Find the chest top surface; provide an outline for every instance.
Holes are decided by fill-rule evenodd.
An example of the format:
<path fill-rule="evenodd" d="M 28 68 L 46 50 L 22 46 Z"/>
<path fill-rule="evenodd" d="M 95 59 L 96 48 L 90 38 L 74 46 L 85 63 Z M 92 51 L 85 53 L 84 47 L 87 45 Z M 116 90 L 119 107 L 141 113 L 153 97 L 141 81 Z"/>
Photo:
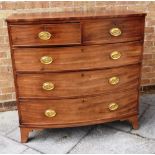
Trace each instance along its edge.
<path fill-rule="evenodd" d="M 113 18 L 130 17 L 141 16 L 145 16 L 146 14 L 147 13 L 142 13 L 131 11 L 121 11 L 117 10 L 107 11 L 99 11 L 95 10 L 93 11 L 89 11 L 71 12 L 52 12 L 34 13 L 26 13 L 14 14 L 7 18 L 6 21 L 9 22 L 33 22 L 42 21 L 51 20 L 55 21 L 72 20 L 78 20 L 95 19 Z"/>

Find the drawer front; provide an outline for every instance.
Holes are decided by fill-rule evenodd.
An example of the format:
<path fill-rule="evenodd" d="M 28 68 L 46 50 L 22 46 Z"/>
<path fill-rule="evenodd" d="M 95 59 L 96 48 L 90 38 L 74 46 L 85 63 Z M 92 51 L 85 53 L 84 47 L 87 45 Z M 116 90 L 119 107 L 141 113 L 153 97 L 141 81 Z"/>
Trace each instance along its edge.
<path fill-rule="evenodd" d="M 143 17 L 139 17 L 137 18 L 120 18 L 106 19 L 102 21 L 95 21 L 95 20 L 88 22 L 84 23 L 83 28 L 83 34 L 84 38 L 83 39 L 85 44 L 107 43 L 124 42 L 128 41 L 141 40 L 143 39 L 144 29 L 144 19 Z"/>
<path fill-rule="evenodd" d="M 129 43 L 119 44 L 99 46 L 89 46 L 73 47 L 51 48 L 31 48 L 15 49 L 14 52 L 15 66 L 17 71 L 52 71 L 62 71 L 92 69 L 98 69 L 108 67 L 112 67 L 137 63 L 141 61 L 142 46 L 141 43 L 137 42 L 135 43 Z"/>
<path fill-rule="evenodd" d="M 12 44 L 15 46 L 30 46 L 49 45 L 61 45 L 76 44 L 80 44 L 81 42 L 81 31 L 80 24 L 78 23 L 70 23 L 68 24 L 56 24 L 30 25 L 14 25 L 10 27 L 11 32 Z"/>
<path fill-rule="evenodd" d="M 91 122 L 99 120 L 118 119 L 122 116 L 125 116 L 133 114 L 137 112 L 137 100 L 138 94 L 136 89 L 129 89 L 125 91 L 118 91 L 115 93 L 111 93 L 106 95 L 102 95 L 90 97 L 72 99 L 54 100 L 29 100 L 21 101 L 19 105 L 20 106 L 21 118 L 21 123 L 24 124 L 35 124 L 41 126 L 39 125 L 51 124 L 56 125 L 63 124 L 67 126 L 67 122 L 69 124 L 73 123 L 78 124 L 78 123 Z"/>
<path fill-rule="evenodd" d="M 133 65 L 131 66 L 123 67 L 111 69 L 92 71 L 84 71 L 65 73 L 56 73 L 34 74 L 18 74 L 17 77 L 17 84 L 20 98 L 71 98 L 83 96 L 87 96 L 95 94 L 100 94 L 110 92 L 115 92 L 122 89 L 127 86 L 132 87 L 137 87 L 139 82 L 139 76 L 140 66 L 138 65 Z"/>

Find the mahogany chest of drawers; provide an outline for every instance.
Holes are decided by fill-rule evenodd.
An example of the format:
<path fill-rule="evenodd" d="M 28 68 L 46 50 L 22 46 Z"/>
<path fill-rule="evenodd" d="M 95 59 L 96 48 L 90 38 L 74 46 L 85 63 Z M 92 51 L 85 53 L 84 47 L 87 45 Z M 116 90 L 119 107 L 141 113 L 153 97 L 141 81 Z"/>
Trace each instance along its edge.
<path fill-rule="evenodd" d="M 26 142 L 30 131 L 34 129 L 53 128 L 70 127 L 79 126 L 102 123 L 117 120 L 128 120 L 132 125 L 134 129 L 138 128 L 138 104 L 141 68 L 144 34 L 145 13 L 123 12 L 114 11 L 113 13 L 112 12 L 79 12 L 57 13 L 17 14 L 13 15 L 7 19 L 13 66 L 19 117 L 21 133 L 21 142 Z"/>

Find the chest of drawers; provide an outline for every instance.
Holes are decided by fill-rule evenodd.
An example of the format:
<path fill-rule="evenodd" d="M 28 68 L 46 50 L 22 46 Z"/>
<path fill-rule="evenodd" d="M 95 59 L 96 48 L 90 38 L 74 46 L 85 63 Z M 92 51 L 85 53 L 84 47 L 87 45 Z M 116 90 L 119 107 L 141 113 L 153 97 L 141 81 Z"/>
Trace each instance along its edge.
<path fill-rule="evenodd" d="M 145 13 L 125 12 L 114 11 L 113 13 L 107 12 L 95 12 L 79 12 L 57 13 L 17 14 L 10 16 L 7 20 L 13 66 L 19 117 L 21 133 L 21 142 L 26 142 L 30 131 L 34 129 L 70 127 L 87 125 L 119 120 L 128 120 L 132 125 L 134 129 L 138 128 L 138 104 L 141 68 L 143 46 L 145 17 Z"/>

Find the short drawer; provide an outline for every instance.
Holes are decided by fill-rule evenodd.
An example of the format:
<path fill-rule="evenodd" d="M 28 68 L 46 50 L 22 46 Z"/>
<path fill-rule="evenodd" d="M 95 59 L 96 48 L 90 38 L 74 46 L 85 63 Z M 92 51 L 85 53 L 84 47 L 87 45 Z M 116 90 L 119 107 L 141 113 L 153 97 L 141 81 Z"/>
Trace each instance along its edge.
<path fill-rule="evenodd" d="M 81 44 L 81 28 L 80 23 L 67 23 L 63 24 L 50 24 L 32 25 L 14 25 L 10 26 L 11 36 L 13 46 L 32 46 L 51 45 L 60 45 L 77 44 Z"/>
<path fill-rule="evenodd" d="M 137 102 L 138 94 L 136 89 L 129 89 L 125 91 L 116 91 L 115 93 L 111 93 L 109 94 L 96 96 L 71 99 L 55 100 L 25 100 L 21 101 L 19 105 L 20 107 L 21 119 L 21 123 L 23 124 L 27 124 L 40 125 L 38 126 L 49 124 L 58 126 L 56 125 L 68 126 L 72 124 L 89 123 L 104 120 L 113 119 L 117 120 L 124 116 L 124 117 L 130 115 L 137 113 L 136 108 L 137 110 Z"/>
<path fill-rule="evenodd" d="M 50 98 L 54 99 L 59 98 L 71 98 L 83 96 L 89 96 L 93 95 L 106 93 L 111 92 L 115 92 L 119 90 L 121 90 L 125 87 L 131 87 L 133 88 L 138 86 L 139 82 L 139 76 L 140 66 L 138 65 L 132 65 L 130 66 L 104 70 L 88 71 L 68 72 L 64 73 L 60 73 L 28 74 L 17 74 L 17 85 L 19 93 L 18 92 L 19 98 Z"/>
<path fill-rule="evenodd" d="M 138 17 L 134 18 L 114 18 L 102 20 L 96 20 L 85 22 L 83 25 L 83 40 L 84 44 L 88 44 L 107 43 L 125 42 L 129 41 L 142 40 L 144 35 L 144 18 L 142 17 Z"/>
<path fill-rule="evenodd" d="M 139 63 L 141 60 L 142 50 L 142 46 L 140 42 L 133 42 L 135 43 L 131 43 L 115 44 L 111 45 L 107 44 L 108 45 L 90 46 L 71 47 L 51 48 L 18 48 L 14 49 L 14 55 L 15 65 L 16 71 L 22 71 L 26 72 L 33 71 L 49 71 L 53 72 L 58 71 L 64 71 L 81 70 L 98 69 L 114 67 L 125 65 L 134 64 Z"/>

